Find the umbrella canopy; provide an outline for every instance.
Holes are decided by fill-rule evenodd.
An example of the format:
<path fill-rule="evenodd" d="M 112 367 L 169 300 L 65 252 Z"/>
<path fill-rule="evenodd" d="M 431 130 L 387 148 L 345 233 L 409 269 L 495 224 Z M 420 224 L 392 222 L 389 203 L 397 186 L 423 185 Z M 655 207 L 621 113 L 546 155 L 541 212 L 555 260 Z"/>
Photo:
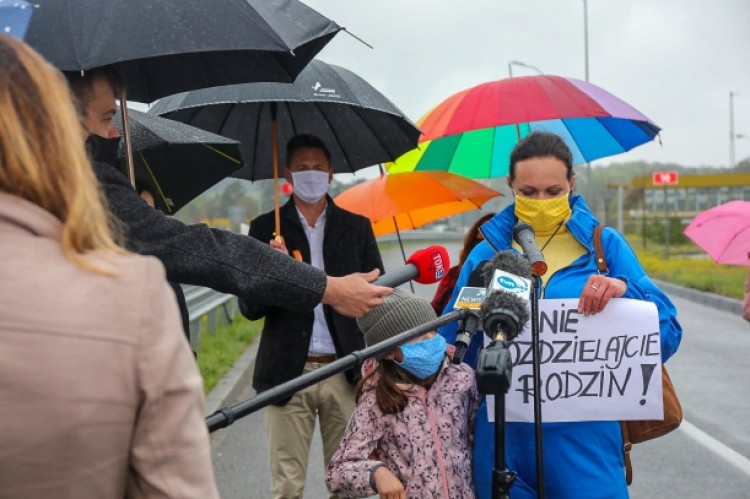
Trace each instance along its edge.
<path fill-rule="evenodd" d="M 746 266 L 750 267 L 750 202 L 742 201 L 731 201 L 698 214 L 684 230 L 684 234 L 711 256 L 717 263 Z"/>
<path fill-rule="evenodd" d="M 27 2 L 22 0 L 0 0 L 0 34 L 10 35 L 19 39 L 23 39 L 31 19 L 33 11 L 33 6 Z"/>
<path fill-rule="evenodd" d="M 519 140 L 537 129 L 555 133 L 563 138 L 572 151 L 575 165 L 626 151 L 652 140 L 661 129 L 637 110 L 600 87 L 584 81 L 550 75 L 539 75 L 504 79 L 482 84 L 455 94 L 436 106 L 416 123 L 423 131 L 418 148 L 405 154 L 387 167 L 390 172 L 429 170 L 451 171 L 472 178 L 491 178 L 508 174 L 508 158 L 513 147 Z"/>
<path fill-rule="evenodd" d="M 290 138 L 299 133 L 313 134 L 322 140 L 331 151 L 331 162 L 335 172 L 351 172 L 372 165 L 392 160 L 416 146 L 420 132 L 408 118 L 381 93 L 355 74 L 341 67 L 314 60 L 300 74 L 293 84 L 255 83 L 198 90 L 164 98 L 155 103 L 149 112 L 167 117 L 240 141 L 244 166 L 235 176 L 253 181 L 274 178 L 274 154 L 272 113 L 275 107 L 278 148 L 283 149 Z"/>
<path fill-rule="evenodd" d="M 181 123 L 136 111 L 129 110 L 131 134 L 133 139 L 133 145 L 136 183 L 148 188 L 155 198 L 156 207 L 169 214 L 174 213 L 198 195 L 240 168 L 241 164 L 238 142 Z M 119 156 L 123 158 L 125 153 L 122 141 Z M 120 121 L 116 119 L 116 123 L 122 132 Z"/>
<path fill-rule="evenodd" d="M 340 29 L 335 23 L 296 0 L 214 0 L 202 2 L 179 0 L 35 0 L 36 7 L 25 40 L 55 66 L 63 71 L 81 71 L 116 63 L 125 79 L 129 99 L 150 103 L 163 96 L 197 88 L 256 81 L 291 81 Z"/>
<path fill-rule="evenodd" d="M 388 174 L 356 185 L 339 194 L 335 199 L 337 205 L 352 212 L 360 214 L 370 219 L 376 236 L 417 228 L 433 221 L 463 212 L 478 209 L 489 200 L 502 194 L 480 183 L 452 173 L 437 171 L 422 171 L 418 172 Z"/>

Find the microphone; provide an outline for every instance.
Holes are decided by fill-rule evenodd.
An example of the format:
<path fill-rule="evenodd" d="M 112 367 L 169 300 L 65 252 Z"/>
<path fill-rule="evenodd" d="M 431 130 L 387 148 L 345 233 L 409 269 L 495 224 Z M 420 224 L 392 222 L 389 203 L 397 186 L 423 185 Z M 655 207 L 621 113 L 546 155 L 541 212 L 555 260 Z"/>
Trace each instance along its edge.
<path fill-rule="evenodd" d="M 529 312 L 525 302 L 521 297 L 513 293 L 495 291 L 490 294 L 480 308 L 480 313 L 484 332 L 494 341 L 511 341 L 522 331 L 529 319 Z"/>
<path fill-rule="evenodd" d="M 524 255 L 531 265 L 531 270 L 534 276 L 543 276 L 548 269 L 543 256 L 536 243 L 534 229 L 528 223 L 518 222 L 513 229 L 513 238 L 522 248 Z"/>
<path fill-rule="evenodd" d="M 477 266 L 471 273 L 468 280 L 468 286 L 461 289 L 454 305 L 454 309 L 478 310 L 486 295 L 486 284 L 484 276 L 484 266 L 490 262 L 483 260 Z M 470 343 L 477 329 L 479 318 L 476 313 L 472 312 L 465 316 L 459 326 L 455 343 L 455 349 L 452 360 L 454 364 L 460 364 Z"/>
<path fill-rule="evenodd" d="M 484 275 L 488 285 L 488 297 L 479 308 L 484 332 L 495 341 L 509 341 L 513 339 L 522 331 L 529 319 L 528 302 L 532 272 L 526 261 L 520 258 L 513 251 L 504 251 L 498 253 L 485 267 Z"/>
<path fill-rule="evenodd" d="M 450 264 L 448 251 L 443 246 L 433 245 L 428 247 L 417 250 L 408 258 L 405 265 L 397 268 L 377 278 L 372 284 L 382 286 L 394 288 L 411 280 L 413 280 L 421 284 L 433 284 L 443 278 Z"/>

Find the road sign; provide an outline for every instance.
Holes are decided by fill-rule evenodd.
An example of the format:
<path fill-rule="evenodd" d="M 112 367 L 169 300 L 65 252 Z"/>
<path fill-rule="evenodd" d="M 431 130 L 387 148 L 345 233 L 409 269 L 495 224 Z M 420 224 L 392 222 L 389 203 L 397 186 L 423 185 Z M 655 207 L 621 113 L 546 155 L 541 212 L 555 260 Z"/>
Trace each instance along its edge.
<path fill-rule="evenodd" d="M 678 172 L 674 171 L 659 171 L 652 173 L 652 183 L 655 185 L 674 185 L 678 184 L 679 180 L 679 176 Z"/>

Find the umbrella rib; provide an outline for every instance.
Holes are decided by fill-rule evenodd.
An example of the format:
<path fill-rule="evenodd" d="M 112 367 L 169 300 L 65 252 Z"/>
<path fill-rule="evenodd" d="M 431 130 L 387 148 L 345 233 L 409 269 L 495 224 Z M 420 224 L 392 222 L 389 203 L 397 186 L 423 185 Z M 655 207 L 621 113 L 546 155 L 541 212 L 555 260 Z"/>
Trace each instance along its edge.
<path fill-rule="evenodd" d="M 210 150 L 218 155 L 223 157 L 235 163 L 240 165 L 242 164 L 241 160 L 239 160 L 228 154 L 210 145 L 205 143 L 203 143 L 199 144 Z"/>
<path fill-rule="evenodd" d="M 560 117 L 560 121 L 568 132 L 572 140 L 576 146 L 581 152 L 581 155 L 586 162 L 589 163 L 591 162 L 586 156 L 583 149 L 579 143 L 579 142 L 568 126 L 566 119 Z"/>
<path fill-rule="evenodd" d="M 350 172 L 353 173 L 355 172 L 350 159 L 350 156 L 344 147 L 340 146 L 345 159 L 346 164 L 349 165 Z M 339 135 L 334 127 L 330 127 L 331 132 L 336 142 L 340 145 L 342 144 L 341 140 Z M 323 116 L 327 116 L 323 110 L 317 102 L 314 107 L 319 110 Z"/>
<path fill-rule="evenodd" d="M 169 212 L 169 214 L 172 214 L 172 210 L 159 182 L 158 181 L 149 164 L 149 163 L 141 152 L 138 153 L 142 160 L 157 189 L 159 195 L 164 203 L 165 207 Z"/>
<path fill-rule="evenodd" d="M 254 137 L 253 146 L 253 160 L 251 168 L 251 173 L 250 177 L 251 182 L 256 180 L 256 168 L 259 163 L 258 158 L 260 151 L 258 146 L 260 137 L 261 118 L 263 110 L 263 105 L 261 104 L 259 108 L 258 112 L 256 116 L 256 132 Z"/>

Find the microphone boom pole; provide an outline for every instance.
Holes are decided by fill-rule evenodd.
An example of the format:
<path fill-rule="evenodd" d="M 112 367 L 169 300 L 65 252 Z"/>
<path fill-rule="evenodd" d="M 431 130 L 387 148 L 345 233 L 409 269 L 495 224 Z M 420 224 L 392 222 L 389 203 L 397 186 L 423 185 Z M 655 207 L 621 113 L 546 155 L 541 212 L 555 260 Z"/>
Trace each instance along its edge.
<path fill-rule="evenodd" d="M 364 361 L 370 358 L 384 355 L 392 349 L 426 333 L 449 323 L 463 318 L 471 312 L 467 310 L 455 310 L 435 320 L 403 332 L 387 340 L 361 350 L 356 351 L 314 371 L 295 378 L 232 406 L 220 409 L 206 418 L 209 433 L 228 426 L 235 421 L 252 413 L 270 404 L 282 400 L 303 389 L 313 385 L 329 377 L 352 368 L 361 367 Z"/>

